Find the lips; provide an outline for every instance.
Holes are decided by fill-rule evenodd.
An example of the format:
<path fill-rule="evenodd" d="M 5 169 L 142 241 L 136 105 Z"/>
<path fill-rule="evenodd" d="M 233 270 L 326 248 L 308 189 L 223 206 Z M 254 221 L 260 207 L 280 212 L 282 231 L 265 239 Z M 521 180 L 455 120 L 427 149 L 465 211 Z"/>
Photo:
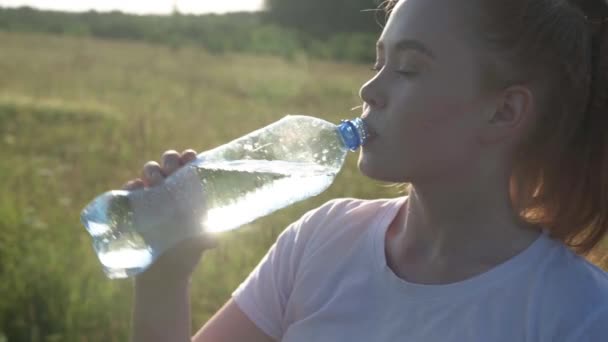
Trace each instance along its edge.
<path fill-rule="evenodd" d="M 368 139 L 374 139 L 377 135 L 377 134 L 374 127 L 373 126 L 370 122 L 368 116 L 369 116 L 369 112 L 366 112 L 362 114 L 360 118 L 364 121 L 368 136 Z"/>

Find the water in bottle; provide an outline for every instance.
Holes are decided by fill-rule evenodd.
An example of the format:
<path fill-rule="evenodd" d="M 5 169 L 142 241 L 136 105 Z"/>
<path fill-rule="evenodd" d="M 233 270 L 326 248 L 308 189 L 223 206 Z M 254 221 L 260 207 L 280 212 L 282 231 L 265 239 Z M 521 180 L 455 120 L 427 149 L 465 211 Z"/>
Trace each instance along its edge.
<path fill-rule="evenodd" d="M 343 121 L 339 126 L 311 116 L 290 115 L 274 123 L 214 149 L 199 154 L 196 159 L 167 178 L 159 186 L 131 191 L 115 190 L 104 193 L 93 200 L 82 212 L 81 220 L 92 237 L 94 248 L 107 275 L 111 278 L 124 278 L 141 272 L 151 265 L 158 256 L 178 242 L 204 232 L 220 232 L 236 228 L 291 204 L 316 195 L 327 189 L 343 165 L 347 152 L 357 150 L 367 139 L 368 133 L 363 121 L 359 119 Z"/>

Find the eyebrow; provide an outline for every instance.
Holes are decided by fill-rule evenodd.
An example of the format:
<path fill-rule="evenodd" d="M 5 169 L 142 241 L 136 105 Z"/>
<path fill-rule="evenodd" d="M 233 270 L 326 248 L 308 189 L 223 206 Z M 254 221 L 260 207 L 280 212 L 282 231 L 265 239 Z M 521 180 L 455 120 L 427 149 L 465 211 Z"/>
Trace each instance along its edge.
<path fill-rule="evenodd" d="M 435 57 L 434 53 L 425 45 L 421 42 L 416 40 L 406 39 L 398 41 L 395 45 L 395 49 L 403 51 L 404 50 L 415 50 L 424 54 L 434 59 Z M 379 50 L 384 50 L 384 44 L 382 41 L 378 41 L 376 45 Z"/>

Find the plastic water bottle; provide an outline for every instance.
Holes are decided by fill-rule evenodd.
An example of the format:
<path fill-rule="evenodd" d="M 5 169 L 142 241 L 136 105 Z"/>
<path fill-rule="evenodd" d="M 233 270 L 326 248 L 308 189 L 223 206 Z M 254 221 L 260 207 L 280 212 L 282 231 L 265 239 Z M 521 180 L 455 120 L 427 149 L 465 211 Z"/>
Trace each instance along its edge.
<path fill-rule="evenodd" d="M 281 120 L 248 134 L 229 143 L 199 154 L 196 159 L 169 176 L 159 186 L 131 191 L 115 190 L 107 192 L 97 197 L 82 211 L 81 220 L 93 239 L 93 246 L 107 276 L 111 278 L 124 278 L 141 272 L 151 265 L 158 256 L 178 242 L 204 232 L 219 232 L 233 229 L 294 203 L 316 195 L 327 189 L 343 165 L 348 151 L 355 151 L 367 140 L 368 133 L 363 120 L 358 118 L 336 125 L 314 117 L 297 115 L 288 115 Z"/>

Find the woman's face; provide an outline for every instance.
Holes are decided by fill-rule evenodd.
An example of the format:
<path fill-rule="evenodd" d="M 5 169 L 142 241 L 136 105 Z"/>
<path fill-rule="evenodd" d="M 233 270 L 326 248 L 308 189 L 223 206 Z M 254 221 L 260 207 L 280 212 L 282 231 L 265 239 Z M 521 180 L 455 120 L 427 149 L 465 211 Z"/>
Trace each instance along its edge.
<path fill-rule="evenodd" d="M 479 160 L 481 147 L 478 141 L 478 131 L 492 109 L 489 100 L 481 97 L 479 60 L 467 34 L 470 17 L 461 4 L 468 1 L 444 0 L 410 0 L 398 2 L 378 42 L 377 51 L 377 74 L 361 88 L 361 96 L 364 101 L 364 118 L 376 135 L 361 150 L 359 165 L 362 172 L 372 178 L 392 182 L 415 182 L 419 180 L 443 178 L 469 172 Z"/>

